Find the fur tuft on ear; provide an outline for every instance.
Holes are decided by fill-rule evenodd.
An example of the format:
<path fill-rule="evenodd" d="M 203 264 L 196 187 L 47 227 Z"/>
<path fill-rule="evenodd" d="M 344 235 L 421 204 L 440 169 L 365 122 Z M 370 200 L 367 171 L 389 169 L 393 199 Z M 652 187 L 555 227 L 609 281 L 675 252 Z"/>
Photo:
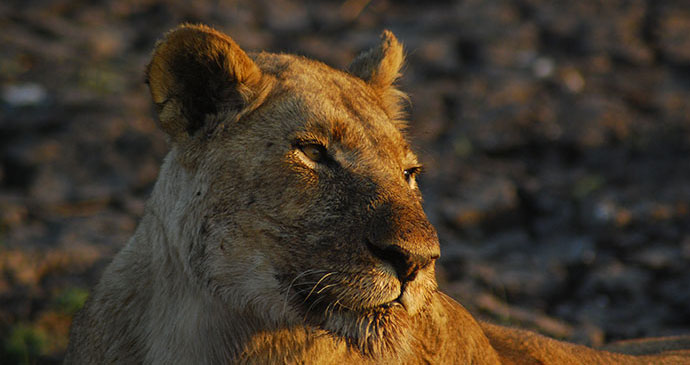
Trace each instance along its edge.
<path fill-rule="evenodd" d="M 404 60 L 403 48 L 391 31 L 385 30 L 381 33 L 379 45 L 368 50 L 356 57 L 349 67 L 350 73 L 364 80 L 376 89 L 385 89 L 392 86 L 396 79 L 400 76 L 399 72 Z"/>
<path fill-rule="evenodd" d="M 223 112 L 233 112 L 240 113 L 256 95 L 261 87 L 261 72 L 258 67 L 230 37 L 207 26 L 185 24 L 171 31 L 156 45 L 151 60 L 146 69 L 146 80 L 159 115 L 160 127 L 175 140 L 192 134 L 203 126 L 207 117 Z"/>
<path fill-rule="evenodd" d="M 365 81 L 375 90 L 380 94 L 385 104 L 386 110 L 390 118 L 394 120 L 400 119 L 402 115 L 402 102 L 407 100 L 407 96 L 402 92 L 395 88 L 394 82 L 400 77 L 400 70 L 404 62 L 404 54 L 402 46 L 392 32 L 384 30 L 380 37 L 380 43 L 376 46 L 358 55 L 348 68 L 349 72 Z"/>

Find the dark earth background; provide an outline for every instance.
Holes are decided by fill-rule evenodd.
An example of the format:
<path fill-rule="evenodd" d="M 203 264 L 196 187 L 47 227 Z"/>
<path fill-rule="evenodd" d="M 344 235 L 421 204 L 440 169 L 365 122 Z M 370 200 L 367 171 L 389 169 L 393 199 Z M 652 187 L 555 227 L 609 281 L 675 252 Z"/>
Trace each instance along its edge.
<path fill-rule="evenodd" d="M 390 28 L 406 46 L 408 61 L 400 86 L 411 95 L 409 134 L 426 168 L 421 180 L 428 214 L 440 233 L 443 254 L 438 266 L 440 286 L 480 317 L 530 328 L 555 337 L 596 346 L 615 339 L 690 333 L 690 22 L 690 3 L 683 1 L 563 1 L 541 0 L 503 1 L 223 1 L 26 1 L 0 1 L 0 363 L 59 362 L 65 347 L 71 315 L 82 303 L 107 263 L 134 230 L 168 145 L 156 125 L 142 73 L 154 44 L 163 32 L 182 22 L 204 22 L 227 32 L 245 49 L 300 53 L 342 69 L 360 51 L 375 44 L 381 29 Z"/>

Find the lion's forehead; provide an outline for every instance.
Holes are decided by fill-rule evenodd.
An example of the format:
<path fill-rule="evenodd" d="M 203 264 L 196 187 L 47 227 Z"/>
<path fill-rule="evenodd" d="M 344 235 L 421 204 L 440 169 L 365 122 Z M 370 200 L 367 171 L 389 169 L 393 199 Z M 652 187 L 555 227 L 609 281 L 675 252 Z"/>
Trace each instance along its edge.
<path fill-rule="evenodd" d="M 305 101 L 310 112 L 308 118 L 298 125 L 297 133 L 303 132 L 318 135 L 332 147 L 347 151 L 355 151 L 377 156 L 381 159 L 393 161 L 403 161 L 409 152 L 408 144 L 403 137 L 400 131 L 393 126 L 382 112 L 350 104 L 328 98 L 315 98 Z"/>
<path fill-rule="evenodd" d="M 264 53 L 256 57 L 261 62 L 263 70 L 271 74 L 276 78 L 275 93 L 280 95 L 283 100 L 279 103 L 281 123 L 290 130 L 286 137 L 293 138 L 299 134 L 315 134 L 330 144 L 336 145 L 346 151 L 352 151 L 365 154 L 370 158 L 399 163 L 410 163 L 415 157 L 402 133 L 391 121 L 381 105 L 376 93 L 364 81 L 344 72 L 333 69 L 322 63 L 293 56 L 269 54 Z"/>

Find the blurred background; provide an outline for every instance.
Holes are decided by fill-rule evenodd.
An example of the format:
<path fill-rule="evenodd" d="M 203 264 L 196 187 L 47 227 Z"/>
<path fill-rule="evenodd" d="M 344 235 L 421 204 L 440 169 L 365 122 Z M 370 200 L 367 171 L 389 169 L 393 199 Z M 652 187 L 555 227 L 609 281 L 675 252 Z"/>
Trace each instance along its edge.
<path fill-rule="evenodd" d="M 690 333 L 690 8 L 685 1 L 642 0 L 572 1 L 534 0 L 395 1 L 375 0 L 319 1 L 158 1 L 11 0 L 0 3 L 0 286 L 0 363 L 59 363 L 65 348 L 71 316 L 81 305 L 107 263 L 134 230 L 167 148 L 163 133 L 156 128 L 142 71 L 160 34 L 182 22 L 203 22 L 229 33 L 244 49 L 299 53 L 343 69 L 358 52 L 375 44 L 382 29 L 391 29 L 406 46 L 408 60 L 400 86 L 411 95 L 409 135 L 426 169 L 420 181 L 428 215 L 439 231 L 443 254 L 438 267 L 440 286 L 481 318 L 531 328 L 554 337 L 596 346 L 615 339 Z"/>

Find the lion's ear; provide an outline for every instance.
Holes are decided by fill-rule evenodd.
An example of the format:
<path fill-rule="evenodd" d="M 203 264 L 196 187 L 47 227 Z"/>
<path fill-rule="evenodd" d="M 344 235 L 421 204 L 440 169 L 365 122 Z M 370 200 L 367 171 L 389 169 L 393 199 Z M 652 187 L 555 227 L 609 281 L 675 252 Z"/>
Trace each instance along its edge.
<path fill-rule="evenodd" d="M 158 111 L 161 128 L 176 140 L 192 135 L 203 126 L 208 117 L 221 112 L 240 112 L 249 104 L 259 91 L 262 77 L 260 69 L 230 37 L 211 28 L 201 25 L 182 25 L 168 33 L 156 46 L 151 60 L 146 69 L 146 79 L 155 105 Z"/>
<path fill-rule="evenodd" d="M 405 99 L 405 94 L 395 88 L 394 84 L 400 75 L 400 70 L 404 62 L 404 54 L 402 46 L 392 32 L 384 30 L 380 37 L 380 43 L 376 46 L 358 55 L 348 68 L 350 73 L 364 80 L 381 95 L 386 105 L 388 112 L 393 119 L 398 118 L 401 110 L 401 101 Z"/>

